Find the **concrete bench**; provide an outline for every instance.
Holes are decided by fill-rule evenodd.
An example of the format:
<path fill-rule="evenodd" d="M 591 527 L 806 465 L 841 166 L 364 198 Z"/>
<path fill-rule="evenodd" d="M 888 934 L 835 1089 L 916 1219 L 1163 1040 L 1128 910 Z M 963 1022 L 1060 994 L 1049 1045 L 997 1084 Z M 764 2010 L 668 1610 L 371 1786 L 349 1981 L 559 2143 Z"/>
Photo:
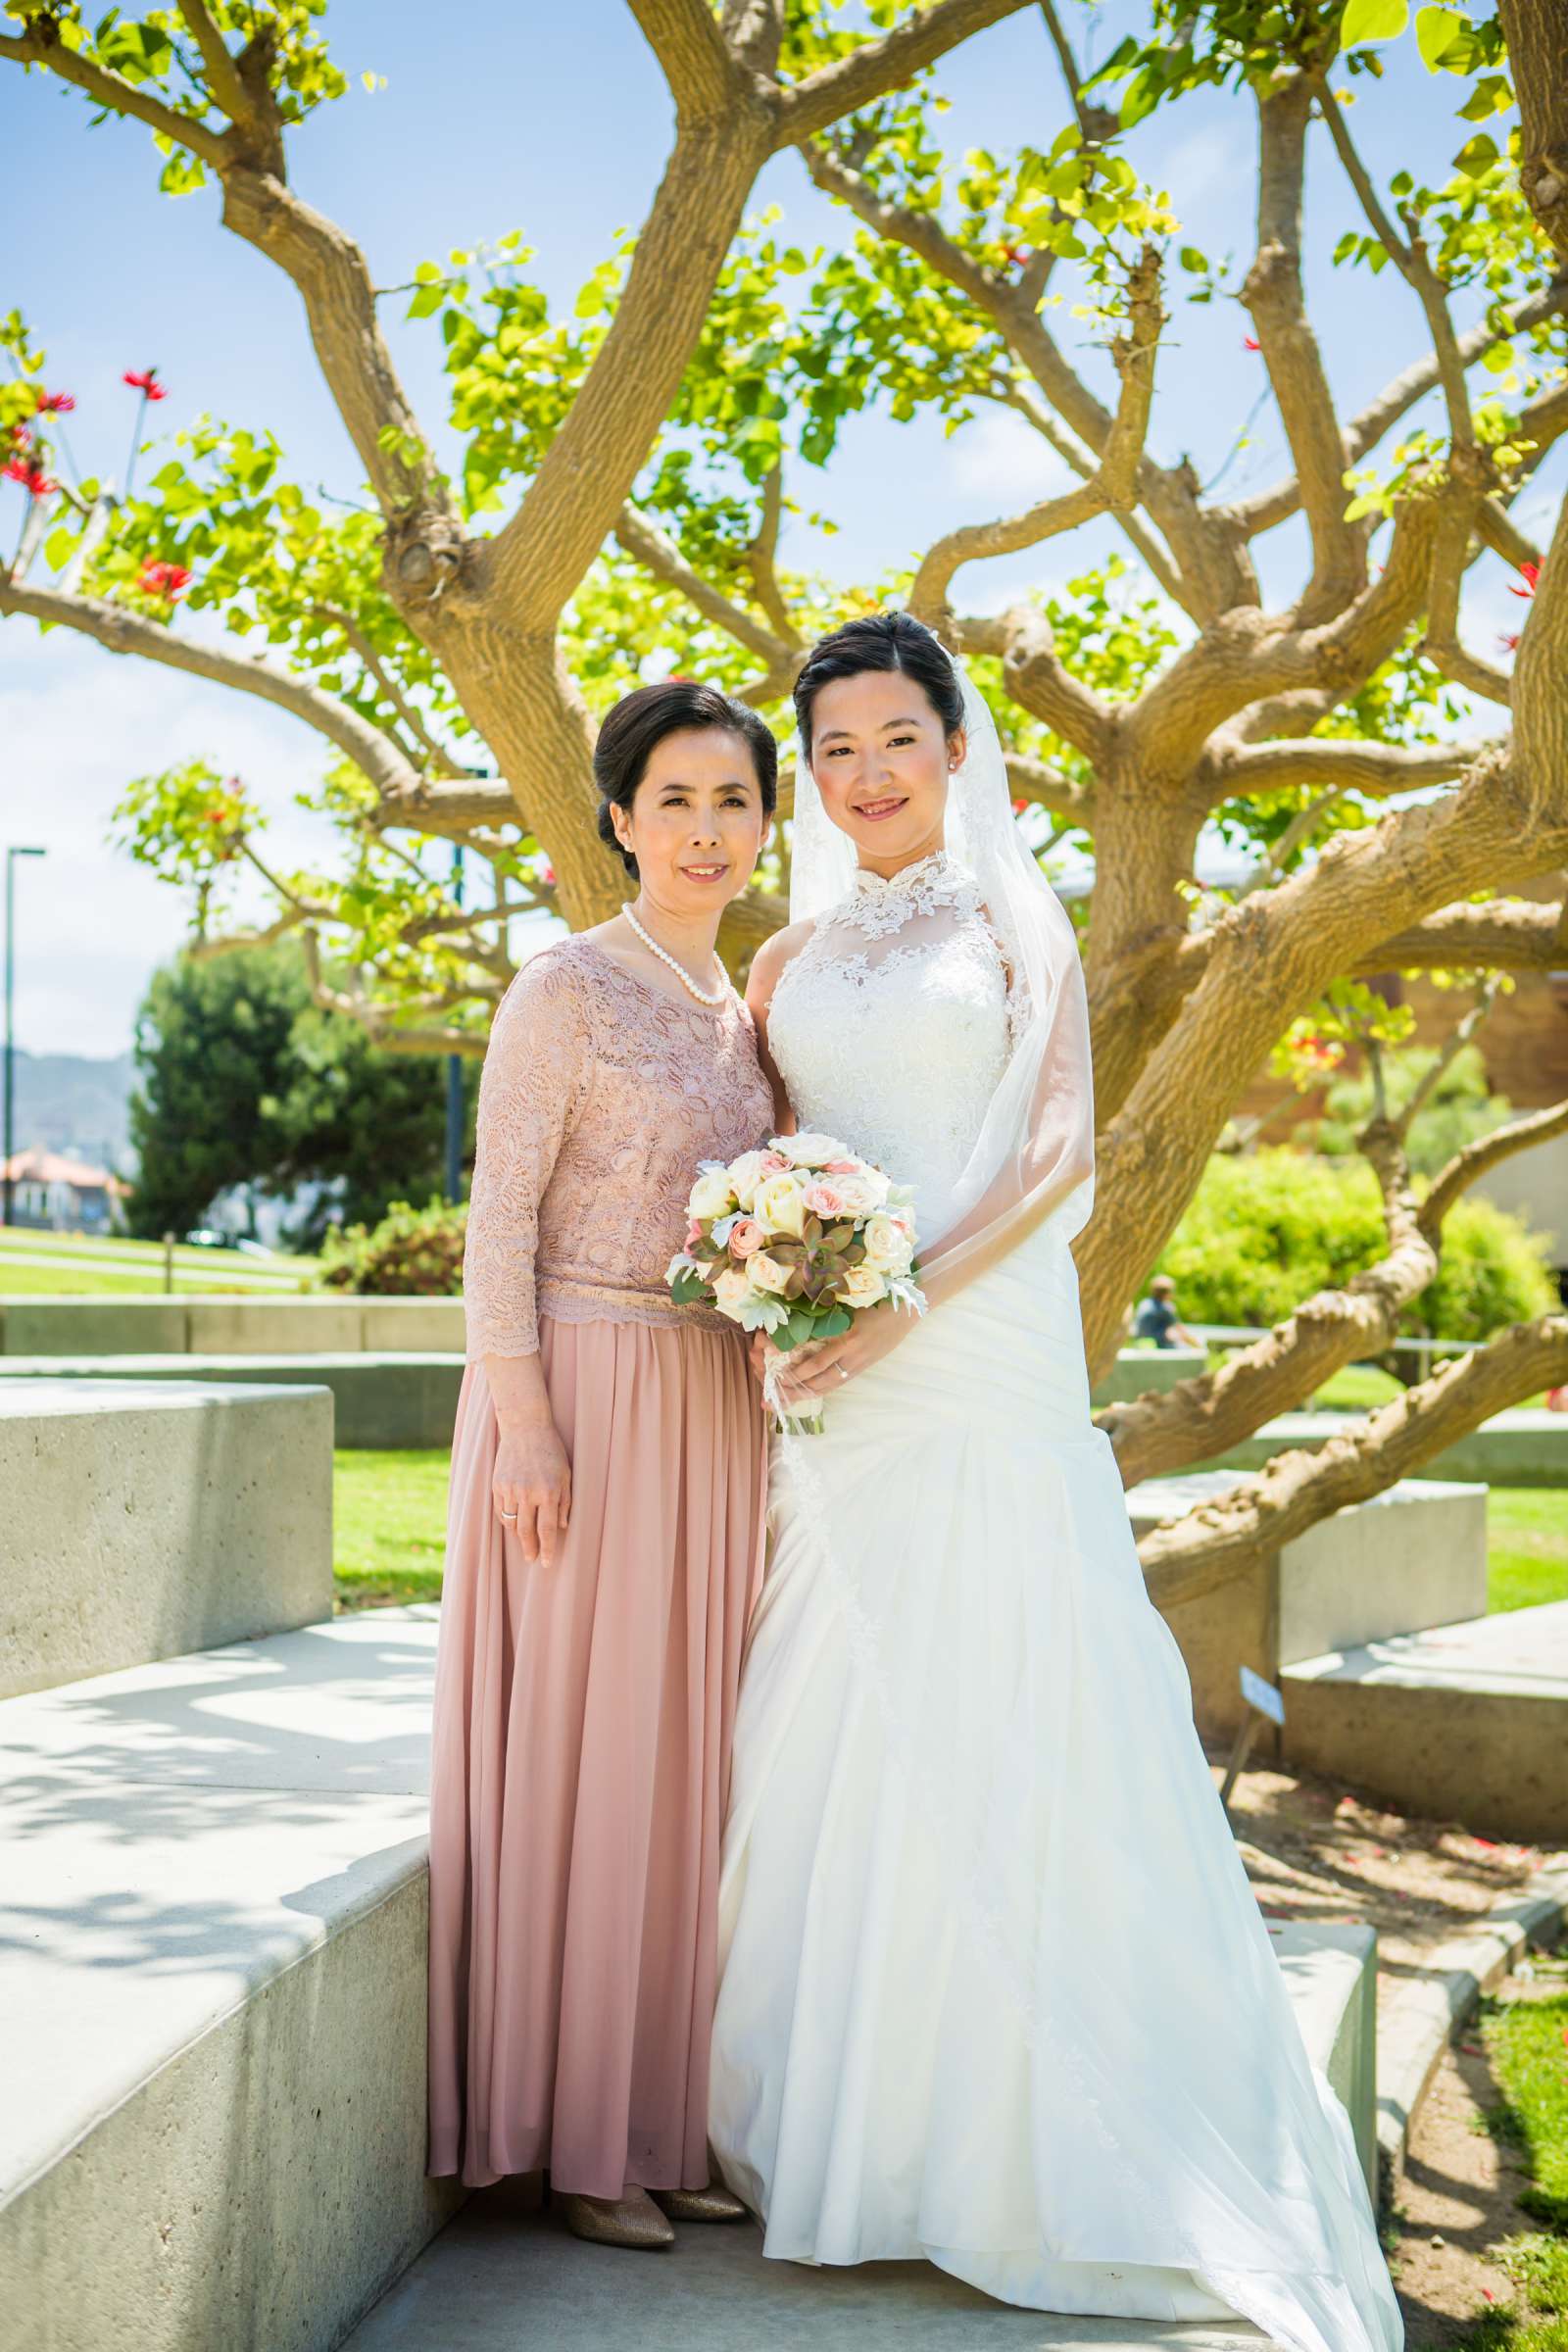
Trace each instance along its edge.
<path fill-rule="evenodd" d="M 327 2352 L 463 2199 L 457 2183 L 424 2180 L 428 1718 L 437 1610 L 368 1612 L 0 1702 L 0 1886 L 11 1923 L 0 1949 L 0 2335 L 30 2352 Z"/>
<path fill-rule="evenodd" d="M 662 2338 L 642 2298 L 668 2291 L 669 2266 L 622 2265 L 552 2227 L 505 2242 L 528 2261 L 497 2298 L 475 2278 L 454 2293 L 414 2259 L 467 2196 L 456 2180 L 425 2179 L 428 1723 L 439 1610 L 416 1603 L 222 1646 L 0 1703 L 0 1888 L 16 1922 L 0 1947 L 0 2311 L 27 2352 L 330 2352 L 413 2263 L 363 2337 L 367 2345 L 551 2345 L 746 2343 L 752 2280 L 766 2274 L 767 2340 L 841 2346 L 845 2314 L 818 2273 L 760 2261 L 751 2230 L 696 2230 L 681 2249 L 681 2279 L 718 2274 L 681 2333 Z M 1371 1930 L 1282 1927 L 1276 1944 L 1308 2047 L 1351 2108 L 1359 2144 L 1371 2144 Z M 957 2343 L 926 2328 L 953 2282 L 905 2264 L 856 2284 L 913 2298 L 901 2344 Z M 958 2289 L 991 2334 L 1009 2324 L 997 2307 Z M 1020 2344 L 1040 2342 L 1038 2315 L 1016 2314 Z M 1108 2329 L 1071 2339 L 1110 2345 L 1147 2338 Z M 1208 2330 L 1194 2345 L 1259 2339 Z M 780 2318 L 767 2296 L 796 2298 Z"/>
<path fill-rule="evenodd" d="M 0 1698 L 172 1655 L 198 1645 L 309 1623 L 332 1613 L 332 1397 L 322 1386 L 276 1389 L 201 1384 L 41 1378 L 0 1384 Z"/>
<path fill-rule="evenodd" d="M 1519 1407 L 1494 1416 L 1422 1467 L 1423 1480 L 1465 1482 L 1480 1481 L 1493 1486 L 1568 1487 L 1568 1415 L 1538 1407 Z M 1223 1467 L 1235 1470 L 1262 1468 L 1276 1454 L 1295 1447 L 1314 1449 L 1336 1433 L 1364 1426 L 1364 1414 L 1324 1411 L 1286 1413 L 1266 1423 L 1249 1439 L 1199 1469 Z"/>
<path fill-rule="evenodd" d="M 1244 1663 L 1273 1683 L 1285 1667 L 1328 1650 L 1482 1614 L 1487 1606 L 1486 1488 L 1418 1480 L 1403 1480 L 1378 1496 L 1336 1512 L 1212 1592 L 1163 1611 L 1188 1663 L 1199 1729 L 1211 1738 L 1228 1737 L 1244 1713 L 1237 1671 Z M 1129 1491 L 1127 1501 L 1136 1536 L 1232 1489 L 1235 1472 L 1209 1470 L 1144 1482 Z M 1265 1727 L 1262 1752 L 1297 1752 L 1273 1734 Z"/>
<path fill-rule="evenodd" d="M 1462 1820 L 1473 1832 L 1535 1843 L 1568 1841 L 1568 1601 L 1560 1601 L 1338 1647 L 1286 1666 L 1281 1677 L 1286 1708 L 1285 1750 L 1295 1761 L 1318 1766 L 1392 1797 L 1404 1810 L 1430 1818 Z"/>
<path fill-rule="evenodd" d="M 334 1293 L 292 1297 L 217 1296 L 207 1297 L 53 1298 L 27 1295 L 0 1296 L 0 1353 L 8 1355 L 114 1355 L 161 1353 L 229 1354 L 233 1353 L 295 1354 L 322 1351 L 463 1352 L 466 1341 L 462 1297 L 368 1296 Z"/>
<path fill-rule="evenodd" d="M 335 1445 L 346 1449 L 449 1448 L 465 1366 L 463 1354 L 356 1350 L 344 1352 L 218 1355 L 159 1354 L 109 1357 L 0 1356 L 0 1390 L 7 1382 L 43 1378 L 277 1385 L 302 1383 L 328 1388 L 335 1401 Z"/>

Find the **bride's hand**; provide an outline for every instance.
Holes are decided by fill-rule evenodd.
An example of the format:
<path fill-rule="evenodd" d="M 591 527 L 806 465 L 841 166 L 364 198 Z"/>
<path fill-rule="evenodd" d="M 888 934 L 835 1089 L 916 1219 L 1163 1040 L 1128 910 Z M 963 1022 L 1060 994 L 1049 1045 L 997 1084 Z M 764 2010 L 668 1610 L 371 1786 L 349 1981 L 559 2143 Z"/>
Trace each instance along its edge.
<path fill-rule="evenodd" d="M 886 1303 L 855 1315 L 850 1331 L 836 1338 L 810 1343 L 793 1352 L 784 1402 L 817 1400 L 835 1392 L 854 1376 L 889 1354 L 912 1329 L 914 1315 Z"/>
<path fill-rule="evenodd" d="M 788 1351 L 778 1348 L 768 1334 L 760 1329 L 752 1334 L 751 1364 L 755 1377 L 765 1387 L 770 1372 L 776 1377 L 775 1395 L 779 1403 L 787 1409 L 799 1402 L 804 1392 L 800 1384 L 800 1374 L 830 1343 L 810 1340 Z"/>

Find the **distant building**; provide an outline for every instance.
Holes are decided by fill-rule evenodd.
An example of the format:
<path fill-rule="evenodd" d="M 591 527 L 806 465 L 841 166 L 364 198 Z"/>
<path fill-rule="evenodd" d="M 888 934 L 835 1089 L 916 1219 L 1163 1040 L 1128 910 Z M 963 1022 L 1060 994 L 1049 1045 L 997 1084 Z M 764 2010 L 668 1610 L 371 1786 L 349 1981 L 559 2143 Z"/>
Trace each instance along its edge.
<path fill-rule="evenodd" d="M 122 1201 L 131 1188 L 110 1170 L 39 1147 L 14 1153 L 7 1167 L 0 1165 L 0 1179 L 8 1172 L 12 1183 L 12 1225 L 19 1227 L 68 1232 L 102 1233 L 123 1227 Z"/>

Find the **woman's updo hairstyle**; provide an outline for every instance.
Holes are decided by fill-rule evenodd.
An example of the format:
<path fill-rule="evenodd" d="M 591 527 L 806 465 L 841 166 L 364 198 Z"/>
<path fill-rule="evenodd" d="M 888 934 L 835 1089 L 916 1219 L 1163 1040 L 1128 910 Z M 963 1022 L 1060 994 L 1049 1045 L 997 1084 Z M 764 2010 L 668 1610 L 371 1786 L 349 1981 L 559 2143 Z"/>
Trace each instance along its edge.
<path fill-rule="evenodd" d="M 689 678 L 674 677 L 631 691 L 614 705 L 601 726 L 594 754 L 594 772 L 602 798 L 597 819 L 600 838 L 619 855 L 632 878 L 639 876 L 636 858 L 616 838 L 611 811 L 616 806 L 629 812 L 651 757 L 660 742 L 674 732 L 710 728 L 731 731 L 741 736 L 749 747 L 765 817 L 773 816 L 777 796 L 777 746 L 769 728 L 755 710 L 714 687 Z"/>
<path fill-rule="evenodd" d="M 813 709 L 819 692 L 829 684 L 866 671 L 905 672 L 920 687 L 940 718 L 949 739 L 964 727 L 965 712 L 962 686 L 945 648 L 931 630 L 905 611 L 887 611 L 852 620 L 819 641 L 812 649 L 796 680 L 794 699 L 801 744 L 806 760 L 810 761 Z"/>

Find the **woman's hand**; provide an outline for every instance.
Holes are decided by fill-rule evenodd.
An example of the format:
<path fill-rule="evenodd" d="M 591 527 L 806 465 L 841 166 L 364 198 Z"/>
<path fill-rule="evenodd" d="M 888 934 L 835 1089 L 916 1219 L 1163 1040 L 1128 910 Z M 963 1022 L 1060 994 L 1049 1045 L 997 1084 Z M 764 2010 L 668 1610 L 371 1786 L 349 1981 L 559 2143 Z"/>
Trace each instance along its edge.
<path fill-rule="evenodd" d="M 507 1529 L 514 1527 L 528 1562 L 542 1561 L 547 1568 L 553 1565 L 570 1518 L 572 1468 L 553 1419 L 545 1419 L 502 1426 L 492 1483 L 493 1506 Z"/>
<path fill-rule="evenodd" d="M 808 1343 L 783 1353 L 767 1343 L 767 1354 L 787 1366 L 776 1391 L 781 1404 L 792 1410 L 821 1401 L 855 1376 L 890 1353 L 906 1336 L 916 1317 L 888 1303 L 855 1314 L 850 1331 L 836 1337 Z"/>

